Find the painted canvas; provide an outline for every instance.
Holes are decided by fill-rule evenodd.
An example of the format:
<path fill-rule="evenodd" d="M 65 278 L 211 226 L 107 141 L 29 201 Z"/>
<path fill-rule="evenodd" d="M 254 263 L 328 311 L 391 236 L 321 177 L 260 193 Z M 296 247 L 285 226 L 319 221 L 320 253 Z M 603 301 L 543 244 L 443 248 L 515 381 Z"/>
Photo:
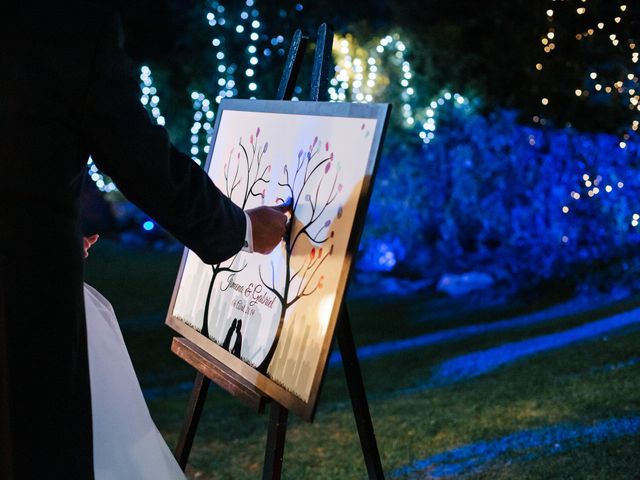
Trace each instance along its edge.
<path fill-rule="evenodd" d="M 389 105 L 235 100 L 224 100 L 220 106 L 206 168 L 217 187 L 243 209 L 290 202 L 292 213 L 288 233 L 278 247 L 269 255 L 241 252 L 218 265 L 206 265 L 191 251 L 185 251 L 167 319 L 169 325 L 255 385 L 262 391 L 305 418 L 311 418 L 360 232 L 366 212 L 372 178 L 389 112 Z"/>

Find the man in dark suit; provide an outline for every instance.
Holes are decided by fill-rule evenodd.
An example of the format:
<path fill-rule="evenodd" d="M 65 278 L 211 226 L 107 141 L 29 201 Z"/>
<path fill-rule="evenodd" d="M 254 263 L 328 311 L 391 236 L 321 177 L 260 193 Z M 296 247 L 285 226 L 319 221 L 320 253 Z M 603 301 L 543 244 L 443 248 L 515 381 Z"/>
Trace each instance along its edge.
<path fill-rule="evenodd" d="M 62 2 L 22 2 L 3 6 L 0 21 L 0 239 L 0 479 L 68 478 L 76 480 L 93 479 L 91 417 L 83 295 L 83 248 L 78 222 L 78 195 L 88 155 L 114 180 L 123 193 L 208 263 L 216 263 L 230 257 L 252 241 L 254 250 L 265 254 L 277 245 L 285 231 L 286 216 L 279 209 L 264 207 L 245 213 L 217 190 L 202 169 L 172 146 L 163 127 L 152 125 L 138 98 L 139 94 L 131 64 L 123 51 L 114 13 L 104 6 L 80 1 Z"/>

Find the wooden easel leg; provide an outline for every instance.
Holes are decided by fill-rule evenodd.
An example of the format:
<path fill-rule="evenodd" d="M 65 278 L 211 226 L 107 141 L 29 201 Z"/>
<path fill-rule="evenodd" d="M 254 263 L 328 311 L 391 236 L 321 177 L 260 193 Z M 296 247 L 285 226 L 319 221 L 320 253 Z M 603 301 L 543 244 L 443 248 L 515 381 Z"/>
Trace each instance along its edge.
<path fill-rule="evenodd" d="M 207 393 L 210 384 L 210 380 L 202 374 L 198 372 L 195 379 L 194 384 L 188 405 L 182 429 L 176 447 L 176 458 L 180 467 L 184 471 L 186 467 L 193 443 L 197 428 L 203 408 Z"/>
<path fill-rule="evenodd" d="M 337 325 L 337 337 L 355 418 L 362 449 L 369 478 L 376 480 L 384 480 L 384 475 L 370 413 L 355 345 L 346 306 L 343 306 Z"/>
<path fill-rule="evenodd" d="M 281 477 L 288 416 L 288 410 L 275 401 L 271 404 L 270 411 L 270 416 L 267 441 L 263 471 L 263 480 L 279 480 Z"/>
<path fill-rule="evenodd" d="M 318 29 L 312 74 L 310 96 L 311 101 L 328 101 L 328 93 L 329 75 L 332 70 L 333 65 L 332 48 L 334 36 L 333 29 L 327 24 L 323 22 Z"/>

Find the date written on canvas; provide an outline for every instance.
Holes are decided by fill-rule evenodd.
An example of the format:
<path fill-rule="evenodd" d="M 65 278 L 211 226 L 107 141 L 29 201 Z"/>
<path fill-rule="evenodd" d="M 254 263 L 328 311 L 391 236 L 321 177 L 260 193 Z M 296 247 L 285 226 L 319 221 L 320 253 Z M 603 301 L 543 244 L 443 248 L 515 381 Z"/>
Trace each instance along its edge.
<path fill-rule="evenodd" d="M 233 302 L 233 306 L 237 309 L 249 314 L 254 313 L 255 310 L 251 308 L 257 304 L 261 304 L 272 309 L 276 298 L 275 295 L 270 295 L 267 289 L 261 284 L 250 283 L 246 286 L 235 282 L 235 275 L 230 275 L 227 280 L 225 285 L 221 287 L 222 292 L 230 289 L 234 290 L 242 294 L 247 300 L 241 298 L 237 299 Z"/>

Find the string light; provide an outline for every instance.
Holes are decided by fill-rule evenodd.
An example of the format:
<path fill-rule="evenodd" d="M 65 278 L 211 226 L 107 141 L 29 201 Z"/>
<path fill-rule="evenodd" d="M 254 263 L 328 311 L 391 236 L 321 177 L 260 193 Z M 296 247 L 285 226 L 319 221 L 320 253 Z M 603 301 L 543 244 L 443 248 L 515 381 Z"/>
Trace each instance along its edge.
<path fill-rule="evenodd" d="M 190 132 L 190 138 L 191 144 L 190 153 L 193 159 L 198 165 L 202 165 L 202 161 L 198 155 L 202 152 L 206 155 L 208 154 L 213 131 L 212 122 L 214 118 L 211 101 L 202 93 L 194 91 L 191 94 L 192 103 L 194 112 L 193 117 L 193 123 Z"/>
<path fill-rule="evenodd" d="M 96 186 L 101 192 L 108 193 L 117 190 L 115 184 L 107 177 L 100 172 L 97 167 L 93 161 L 92 157 L 89 157 L 87 164 L 89 176 Z"/>
<path fill-rule="evenodd" d="M 213 101 L 200 91 L 192 91 L 193 122 L 190 131 L 190 153 L 193 160 L 200 165 L 209 151 L 215 114 L 215 106 L 224 98 L 238 96 L 240 85 L 235 75 L 243 71 L 245 79 L 242 85 L 254 100 L 261 87 L 257 79 L 262 62 L 271 58 L 274 52 L 281 56 L 285 55 L 283 35 L 277 35 L 271 38 L 264 33 L 264 26 L 260 16 L 260 12 L 256 7 L 256 0 L 246 0 L 238 13 L 237 23 L 233 23 L 223 2 L 219 1 L 208 1 L 204 11 L 204 18 L 213 31 L 211 42 L 213 49 L 213 56 L 216 60 L 213 83 L 217 92 Z M 165 125 L 165 119 L 161 113 L 159 105 L 160 100 L 149 66 L 142 66 L 140 72 L 141 102 L 149 112 L 156 124 Z M 117 190 L 115 185 L 105 176 L 100 173 L 90 157 L 88 163 L 89 175 L 101 191 L 108 192 Z M 245 54 L 239 59 L 230 59 L 230 42 L 237 42 L 248 45 L 244 48 Z M 295 5 L 295 13 L 301 12 L 304 8 L 301 2 Z"/>
<path fill-rule="evenodd" d="M 396 77 L 401 90 L 403 126 L 408 129 L 415 130 L 422 141 L 428 145 L 435 136 L 437 113 L 439 108 L 447 102 L 452 102 L 456 106 L 468 106 L 468 101 L 462 95 L 445 91 L 429 102 L 428 106 L 417 106 L 418 95 L 413 84 L 414 74 L 410 62 L 406 57 L 407 47 L 398 34 L 384 36 L 372 48 L 363 48 L 356 43 L 351 35 L 335 38 L 333 51 L 336 62 L 335 73 L 330 82 L 329 93 L 331 101 L 349 101 L 361 103 L 371 102 L 388 85 L 390 76 Z"/>
<path fill-rule="evenodd" d="M 597 35 L 603 35 L 614 51 L 611 57 L 618 57 L 629 58 L 632 63 L 623 67 L 623 71 L 619 72 L 620 77 L 608 82 L 604 76 L 595 71 L 591 71 L 585 78 L 584 83 L 573 90 L 577 97 L 588 97 L 590 93 L 614 96 L 621 101 L 637 116 L 640 111 L 640 95 L 635 65 L 640 58 L 635 39 L 626 38 L 626 33 L 622 34 L 613 30 L 625 27 L 628 11 L 627 5 L 622 2 L 610 17 L 594 22 L 593 26 L 575 34 L 576 40 L 580 42 Z M 555 21 L 555 10 L 550 8 L 546 10 L 548 29 L 540 38 L 544 54 L 550 54 L 556 47 L 555 43 L 557 36 Z M 575 9 L 576 14 L 583 16 L 587 13 L 587 6 L 580 6 Z M 571 8 L 569 2 L 558 2 L 552 1 L 559 8 Z M 631 130 L 638 131 L 638 120 L 633 120 Z M 536 71 L 543 71 L 542 62 L 537 62 Z M 546 97 L 541 99 L 542 105 L 548 105 L 550 99 Z M 623 141 L 619 143 L 619 148 L 626 148 L 627 142 Z M 629 135 L 625 134 L 625 141 Z M 588 13 L 594 13 L 590 9 Z"/>
<path fill-rule="evenodd" d="M 148 66 L 142 66 L 140 70 L 140 86 L 142 94 L 140 101 L 151 114 L 156 124 L 161 125 L 165 125 L 165 119 L 162 115 L 159 106 L 160 99 L 156 88 L 153 84 L 153 79 L 151 71 Z"/>

